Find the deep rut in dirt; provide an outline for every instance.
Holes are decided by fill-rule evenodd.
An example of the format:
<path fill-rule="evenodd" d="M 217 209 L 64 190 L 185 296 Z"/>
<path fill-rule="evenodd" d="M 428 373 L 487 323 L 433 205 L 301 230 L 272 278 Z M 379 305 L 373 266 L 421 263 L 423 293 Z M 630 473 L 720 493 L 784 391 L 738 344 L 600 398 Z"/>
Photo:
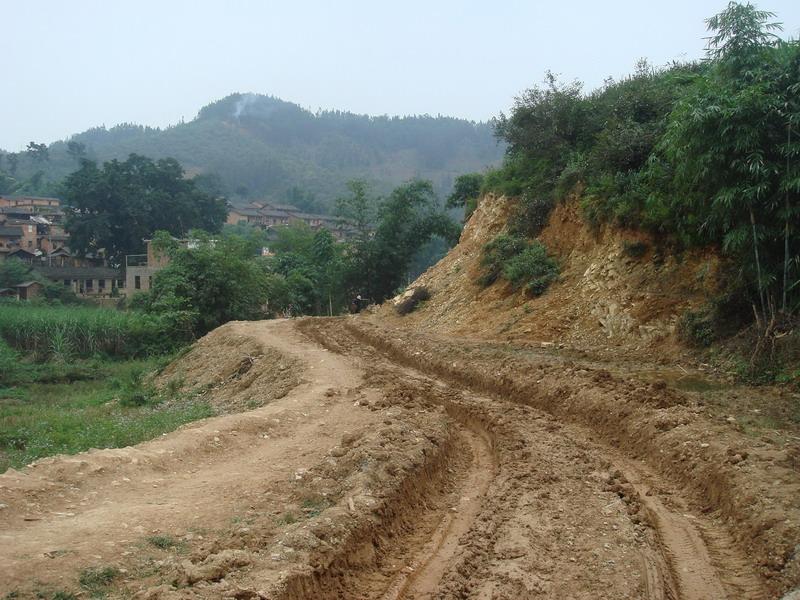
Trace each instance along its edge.
<path fill-rule="evenodd" d="M 467 533 L 480 512 L 480 505 L 495 474 L 495 466 L 488 440 L 484 439 L 485 432 L 475 432 L 465 429 L 464 434 L 472 454 L 470 469 L 460 488 L 458 503 L 445 513 L 430 540 L 401 573 L 386 593 L 382 596 L 382 600 L 424 599 L 430 597 L 442 578 L 447 567 L 454 558 L 460 537 Z"/>
<path fill-rule="evenodd" d="M 757 599 L 767 597 L 764 588 L 740 553 L 733 549 L 729 536 L 708 520 L 692 513 L 675 489 L 644 466 L 620 455 L 618 451 L 593 442 L 590 449 L 610 473 L 608 484 L 624 502 L 634 521 L 647 525 L 639 531 L 635 552 L 638 559 L 627 563 L 630 568 L 637 562 L 636 582 L 621 583 L 618 578 L 608 589 L 611 597 L 644 597 L 656 600 Z M 478 561 L 470 561 L 476 535 L 496 539 L 498 532 L 515 530 L 509 523 L 530 518 L 530 511 L 507 505 L 498 507 L 498 500 L 516 495 L 496 481 L 493 473 L 483 480 L 494 487 L 452 528 L 445 520 L 440 527 L 440 538 L 435 537 L 419 548 L 410 565 L 382 598 L 426 598 L 481 597 L 481 591 L 502 598 L 521 598 L 570 592 L 577 597 L 606 597 L 602 595 L 588 596 L 585 584 L 577 589 L 556 585 L 539 576 L 536 566 L 528 564 L 529 574 L 503 572 L 506 565 L 486 559 L 509 559 L 508 555 L 484 543 L 477 549 Z M 483 431 L 494 430 L 493 445 L 500 447 L 511 440 L 517 451 L 535 447 L 530 438 L 532 431 L 520 431 L 532 409 L 497 398 L 490 399 L 453 389 L 453 382 L 426 376 L 409 366 L 413 362 L 393 353 L 352 325 L 329 321 L 312 321 L 300 325 L 304 332 L 333 351 L 358 353 L 372 364 L 376 362 L 375 350 L 387 357 L 385 368 L 406 379 L 427 380 L 428 392 L 436 389 L 440 400 L 444 394 L 448 413 L 463 424 L 467 413 L 484 421 Z M 513 467 L 500 449 L 498 468 L 501 481 L 510 469 L 517 484 L 524 482 L 536 488 L 535 463 Z M 558 429 L 564 438 L 572 438 L 579 446 L 594 435 L 579 426 L 548 423 L 547 430 Z M 537 556 L 535 543 L 510 553 L 525 555 L 533 562 L 550 560 L 578 562 L 561 548 L 549 557 Z M 481 508 L 493 505 L 494 531 L 488 533 L 480 518 Z M 512 428 L 499 414 L 511 410 L 526 413 Z M 551 496 L 549 481 L 541 486 L 545 499 Z M 583 524 L 591 538 L 593 525 L 591 519 Z M 594 591 L 604 589 L 600 580 L 588 587 Z M 573 508 L 580 510 L 581 495 L 575 495 Z M 477 582 L 481 575 L 491 581 L 491 586 Z M 497 432 L 504 429 L 503 438 L 497 440 Z M 474 569 L 479 575 L 464 575 Z M 472 468 L 482 469 L 479 460 Z M 477 476 L 473 470 L 467 479 Z M 520 473 L 520 466 L 529 472 Z"/>

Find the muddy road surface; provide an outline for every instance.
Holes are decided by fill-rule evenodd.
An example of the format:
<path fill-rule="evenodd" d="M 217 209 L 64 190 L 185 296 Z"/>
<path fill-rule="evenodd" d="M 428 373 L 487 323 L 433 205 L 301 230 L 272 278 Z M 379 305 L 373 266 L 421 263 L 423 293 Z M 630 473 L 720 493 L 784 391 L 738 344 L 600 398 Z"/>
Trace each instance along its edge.
<path fill-rule="evenodd" d="M 230 323 L 218 359 L 240 362 L 236 348 L 262 348 L 265 361 L 282 366 L 227 376 L 206 392 L 218 398 L 255 391 L 272 399 L 265 406 L 200 421 L 135 447 L 55 457 L 0 476 L 0 590 L 5 597 L 217 598 L 322 599 L 568 598 L 579 599 L 778 599 L 797 584 L 798 473 L 773 448 L 753 448 L 737 432 L 717 431 L 691 403 L 673 391 L 565 364 L 557 365 L 459 341 L 434 339 L 360 318 Z M 197 372 L 190 356 L 169 367 L 182 378 Z M 214 337 L 202 349 L 214 361 Z M 292 369 L 291 388 L 282 372 Z"/>

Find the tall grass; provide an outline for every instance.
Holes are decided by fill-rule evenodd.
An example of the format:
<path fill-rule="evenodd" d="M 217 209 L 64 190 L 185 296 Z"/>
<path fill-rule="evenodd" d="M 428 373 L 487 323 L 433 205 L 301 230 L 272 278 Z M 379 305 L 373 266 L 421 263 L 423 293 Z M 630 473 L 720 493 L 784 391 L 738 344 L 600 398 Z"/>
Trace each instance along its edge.
<path fill-rule="evenodd" d="M 1 303 L 0 308 L 0 335 L 11 348 L 38 361 L 51 360 L 64 363 L 76 358 L 83 358 L 99 355 L 123 358 L 141 356 L 171 351 L 183 342 L 175 336 L 171 323 L 161 317 L 132 311 L 126 312 L 107 308 L 62 306 L 34 306 L 15 303 Z"/>

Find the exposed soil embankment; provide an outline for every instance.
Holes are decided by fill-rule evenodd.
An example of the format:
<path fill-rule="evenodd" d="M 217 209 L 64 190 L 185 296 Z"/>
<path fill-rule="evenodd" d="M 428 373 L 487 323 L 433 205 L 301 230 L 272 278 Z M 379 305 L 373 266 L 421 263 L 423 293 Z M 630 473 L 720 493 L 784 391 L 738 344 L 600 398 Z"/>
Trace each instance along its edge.
<path fill-rule="evenodd" d="M 718 289 L 719 261 L 711 252 L 696 251 L 675 255 L 644 234 L 604 226 L 594 230 L 581 219 L 577 197 L 556 205 L 539 237 L 558 261 L 561 269 L 560 278 L 539 298 L 530 298 L 522 291 L 514 291 L 502 280 L 484 289 L 477 283 L 483 246 L 504 230 L 515 201 L 489 194 L 481 199 L 476 210 L 466 223 L 459 242 L 445 257 L 416 280 L 412 287 L 426 286 L 432 297 L 413 313 L 402 318 L 408 325 L 425 331 L 462 336 L 552 343 L 588 352 L 597 357 L 641 356 L 645 348 L 650 362 L 680 357 L 685 351 L 675 337 L 678 320 L 686 309 L 702 305 Z M 378 309 L 386 319 L 398 320 L 391 302 Z"/>
<path fill-rule="evenodd" d="M 800 484 L 797 444 L 780 446 L 740 434 L 732 424 L 713 422 L 690 397 L 657 384 L 615 379 L 607 371 L 576 366 L 568 361 L 543 361 L 526 352 L 505 345 L 436 338 L 398 328 L 389 329 L 363 320 L 350 320 L 347 326 L 358 341 L 372 345 L 396 360 L 451 383 L 545 410 L 562 422 L 578 424 L 600 438 L 604 444 L 619 451 L 623 466 L 633 458 L 647 465 L 678 490 L 686 490 L 686 499 L 705 523 L 699 528 L 712 550 L 711 558 L 721 567 L 727 561 L 733 565 L 745 555 L 773 593 L 800 585 L 800 506 L 797 501 Z M 641 492 L 656 495 L 667 505 L 674 503 L 673 493 L 644 485 Z M 736 575 L 727 570 L 733 586 Z M 752 585 L 744 580 L 743 590 Z"/>

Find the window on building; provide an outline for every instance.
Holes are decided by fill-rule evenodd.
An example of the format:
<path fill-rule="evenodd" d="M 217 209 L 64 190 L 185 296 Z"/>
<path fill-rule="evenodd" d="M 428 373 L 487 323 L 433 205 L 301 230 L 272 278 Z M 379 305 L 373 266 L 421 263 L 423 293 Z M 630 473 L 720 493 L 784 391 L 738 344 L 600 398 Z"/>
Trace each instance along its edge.
<path fill-rule="evenodd" d="M 85 288 L 87 291 L 93 289 L 93 280 L 91 279 L 86 279 L 85 284 Z"/>
<path fill-rule="evenodd" d="M 152 288 L 152 276 L 149 276 L 148 279 L 148 289 Z"/>
<path fill-rule="evenodd" d="M 27 241 L 27 246 L 28 248 L 32 248 L 33 244 L 34 243 L 30 240 Z"/>
<path fill-rule="evenodd" d="M 123 279 L 118 279 L 117 282 L 117 288 L 124 288 L 125 286 L 125 280 Z"/>
<path fill-rule="evenodd" d="M 100 290 L 104 290 L 106 287 L 106 280 L 104 279 L 99 279 L 98 282 L 98 287 Z"/>
<path fill-rule="evenodd" d="M 134 278 L 134 285 L 135 289 L 141 289 L 141 277 L 138 275 L 137 274 Z"/>
<path fill-rule="evenodd" d="M 69 279 L 66 279 L 62 281 L 65 286 L 69 286 L 71 285 L 71 281 Z"/>

